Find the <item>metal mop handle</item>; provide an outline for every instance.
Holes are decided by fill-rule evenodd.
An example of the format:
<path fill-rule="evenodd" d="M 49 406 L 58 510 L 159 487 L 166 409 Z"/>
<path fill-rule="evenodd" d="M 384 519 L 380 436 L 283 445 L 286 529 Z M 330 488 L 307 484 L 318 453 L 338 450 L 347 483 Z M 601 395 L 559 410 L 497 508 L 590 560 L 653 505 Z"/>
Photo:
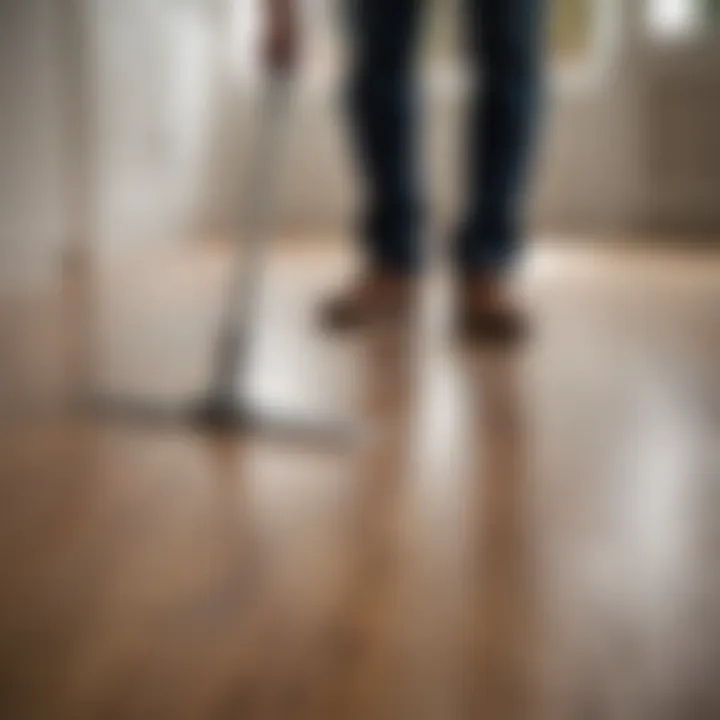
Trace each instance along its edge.
<path fill-rule="evenodd" d="M 249 364 L 254 320 L 257 316 L 257 303 L 261 289 L 263 254 L 277 200 L 281 161 L 287 140 L 292 79 L 287 73 L 274 73 L 267 81 L 262 94 L 255 139 L 253 147 L 242 221 L 244 225 L 243 232 L 236 245 L 232 274 L 229 284 L 215 354 L 215 366 L 210 390 L 211 396 L 222 400 L 233 395 L 237 378 L 245 378 Z"/>

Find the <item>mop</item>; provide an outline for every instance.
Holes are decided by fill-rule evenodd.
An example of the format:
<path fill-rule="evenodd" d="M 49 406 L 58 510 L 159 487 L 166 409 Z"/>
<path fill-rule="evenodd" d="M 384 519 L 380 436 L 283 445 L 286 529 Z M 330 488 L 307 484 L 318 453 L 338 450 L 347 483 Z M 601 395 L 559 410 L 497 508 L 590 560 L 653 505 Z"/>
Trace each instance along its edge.
<path fill-rule="evenodd" d="M 249 188 L 245 196 L 246 207 L 243 216 L 245 227 L 236 244 L 233 266 L 222 311 L 219 334 L 216 340 L 211 378 L 204 397 L 174 406 L 141 399 L 97 394 L 91 396 L 90 403 L 94 410 L 107 415 L 121 415 L 151 423 L 187 425 L 201 431 L 261 432 L 289 439 L 315 441 L 341 439 L 349 435 L 347 423 L 309 417 L 289 417 L 257 409 L 249 403 L 244 385 L 248 375 L 256 320 L 259 316 L 258 304 L 265 261 L 270 222 L 276 211 L 281 164 L 286 155 L 293 81 L 289 73 L 274 72 L 265 81 L 250 165 Z"/>

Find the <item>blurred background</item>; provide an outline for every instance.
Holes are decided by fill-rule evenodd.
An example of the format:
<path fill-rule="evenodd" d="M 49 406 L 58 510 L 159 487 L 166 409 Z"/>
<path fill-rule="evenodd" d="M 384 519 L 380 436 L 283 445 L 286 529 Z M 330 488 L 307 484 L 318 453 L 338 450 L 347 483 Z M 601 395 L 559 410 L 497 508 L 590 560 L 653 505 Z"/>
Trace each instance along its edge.
<path fill-rule="evenodd" d="M 308 35 L 292 108 L 289 156 L 262 289 L 246 390 L 261 405 L 353 420 L 366 442 L 330 448 L 128 422 L 81 412 L 89 390 L 182 401 L 206 389 L 220 305 L 234 241 L 243 237 L 247 173 L 264 77 L 258 62 L 261 0 L 0 0 L 0 716 L 5 720 L 244 720 L 248 718 L 570 720 L 717 720 L 720 716 L 720 126 L 720 3 L 716 0 L 551 0 L 548 88 L 543 138 L 533 191 L 528 248 L 518 272 L 517 289 L 532 318 L 532 338 L 515 352 L 473 352 L 452 338 L 448 273 L 434 268 L 424 284 L 419 321 L 412 332 L 334 340 L 314 322 L 317 303 L 356 271 L 351 231 L 358 187 L 347 146 L 342 104 L 343 26 L 339 1 L 305 0 L 302 12 Z M 456 213 L 465 87 L 455 2 L 436 0 L 428 7 L 423 60 L 427 176 L 433 205 L 427 241 L 441 245 Z"/>
<path fill-rule="evenodd" d="M 257 84 L 258 6 L 253 0 L 168 0 L 69 2 L 3 0 L 2 80 L 4 101 L 0 132 L 2 155 L 2 283 L 52 274 L 63 256 L 82 256 L 103 262 L 120 254 L 237 229 L 243 155 Z M 719 39 L 717 3 L 707 0 L 553 0 L 551 50 L 552 73 L 544 151 L 538 174 L 534 216 L 537 229 L 569 235 L 644 237 L 711 236 L 718 232 L 720 165 L 717 135 Z M 294 232 L 335 234 L 345 224 L 354 186 L 343 143 L 337 81 L 341 69 L 342 25 L 336 5 L 326 0 L 307 0 L 305 8 L 310 35 L 297 111 L 295 152 L 283 220 Z M 427 29 L 428 132 L 431 136 L 432 181 L 440 208 L 452 207 L 455 176 L 452 152 L 445 152 L 456 136 L 462 95 L 453 3 L 435 3 Z"/>

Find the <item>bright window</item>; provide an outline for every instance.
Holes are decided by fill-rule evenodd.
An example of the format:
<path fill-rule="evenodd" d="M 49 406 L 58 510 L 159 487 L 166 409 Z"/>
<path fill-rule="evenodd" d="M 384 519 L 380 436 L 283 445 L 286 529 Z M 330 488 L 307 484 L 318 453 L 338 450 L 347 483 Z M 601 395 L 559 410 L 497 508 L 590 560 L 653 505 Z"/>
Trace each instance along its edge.
<path fill-rule="evenodd" d="M 720 22 L 720 0 L 648 0 L 647 7 L 647 19 L 650 30 L 654 35 L 662 37 L 672 37 L 695 36 L 708 30 L 717 28 Z"/>

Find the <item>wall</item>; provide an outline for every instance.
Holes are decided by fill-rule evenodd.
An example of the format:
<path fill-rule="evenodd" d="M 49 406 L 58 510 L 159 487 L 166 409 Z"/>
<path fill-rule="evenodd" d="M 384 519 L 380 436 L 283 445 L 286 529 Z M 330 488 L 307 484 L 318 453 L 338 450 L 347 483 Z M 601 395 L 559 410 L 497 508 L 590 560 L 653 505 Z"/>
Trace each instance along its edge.
<path fill-rule="evenodd" d="M 238 69 L 232 18 L 236 0 L 0 0 L 0 246 L 0 287 L 21 286 L 53 277 L 63 253 L 73 249 L 104 262 L 126 252 L 181 241 L 199 230 L 235 230 L 239 225 L 245 154 L 251 144 L 257 89 Z M 720 53 L 718 43 L 662 49 L 648 45 L 629 12 L 637 3 L 614 3 L 624 14 L 615 20 L 625 31 L 614 47 L 605 46 L 601 73 L 591 73 L 583 82 L 555 83 L 550 94 L 545 142 L 538 167 L 533 213 L 537 227 L 595 233 L 697 231 L 717 233 L 720 228 L 720 154 L 717 130 L 720 114 Z M 315 26 L 309 43 L 315 61 L 298 96 L 284 214 L 287 227 L 334 233 L 348 220 L 356 196 L 341 112 L 337 67 L 334 80 L 318 48 L 333 50 L 330 22 Z M 457 93 L 432 87 L 427 94 L 428 163 L 440 222 L 449 223 L 457 189 L 456 151 L 463 108 Z"/>
<path fill-rule="evenodd" d="M 0 0 L 0 91 L 3 97 L 0 118 L 0 285 L 21 288 L 56 277 L 64 257 L 75 254 L 103 263 L 127 251 L 183 240 L 191 231 L 201 211 L 215 75 L 214 35 L 218 21 L 211 3 L 199 0 Z"/>
<path fill-rule="evenodd" d="M 548 92 L 544 140 L 537 166 L 532 216 L 536 228 L 588 234 L 664 233 L 693 231 L 720 232 L 720 170 L 708 166 L 717 155 L 718 65 L 703 52 L 690 51 L 685 61 L 664 50 L 649 51 L 647 32 L 639 26 L 640 3 L 606 0 L 598 3 L 599 34 L 588 62 L 575 76 L 553 77 Z M 288 227 L 325 231 L 344 226 L 353 203 L 353 178 L 344 141 L 344 129 L 337 90 L 323 92 L 316 67 L 310 67 L 297 109 L 294 133 L 294 152 L 290 169 L 284 217 Z M 211 185 L 219 190 L 208 195 L 209 212 L 219 226 L 236 223 L 238 198 L 242 192 L 241 147 L 248 136 L 252 106 L 257 98 L 240 77 L 226 76 L 219 148 L 236 145 L 234 151 L 216 154 Z M 457 142 L 462 120 L 462 103 L 455 89 L 436 83 L 426 91 L 426 121 L 431 184 L 441 224 L 444 228 L 452 215 L 457 189 Z M 328 14 L 324 12 L 325 28 L 314 27 L 315 36 L 307 44 L 315 57 L 331 32 Z"/>
<path fill-rule="evenodd" d="M 251 144 L 258 89 L 246 60 L 256 54 L 249 25 L 257 25 L 257 0 L 76 0 L 94 8 L 95 69 L 93 105 L 99 155 L 92 161 L 97 173 L 96 219 L 92 234 L 98 256 L 109 257 L 123 250 L 177 240 L 190 228 L 233 230 L 239 226 L 246 152 Z M 572 77 L 553 77 L 549 87 L 544 137 L 538 161 L 532 215 L 537 228 L 594 234 L 655 233 L 720 230 L 718 141 L 715 129 L 720 113 L 718 45 L 670 52 L 651 45 L 640 19 L 642 3 L 619 0 L 598 0 L 598 36 L 585 65 Z M 336 231 L 350 216 L 356 195 L 341 107 L 338 20 L 330 11 L 331 0 L 304 0 L 308 14 L 307 63 L 294 117 L 284 219 L 293 230 Z M 463 117 L 461 95 L 442 83 L 431 83 L 426 95 L 429 178 L 441 223 L 449 222 L 457 193 L 457 145 Z"/>
<path fill-rule="evenodd" d="M 59 46 L 55 18 L 55 0 L 0 0 L 0 92 L 2 107 L 0 114 L 0 289 L 21 288 L 47 279 L 55 269 L 67 226 L 64 198 L 62 119 L 58 95 L 60 84 L 57 59 Z"/>
<path fill-rule="evenodd" d="M 95 0 L 92 18 L 95 41 L 94 76 L 96 199 L 97 214 L 93 233 L 97 259 L 104 262 L 130 250 L 180 241 L 193 229 L 198 213 L 212 113 L 215 72 L 214 34 L 217 26 L 212 4 L 201 0 Z"/>
<path fill-rule="evenodd" d="M 536 224 L 548 227 L 612 232 L 625 225 L 630 214 L 628 184 L 632 182 L 631 86 L 624 68 L 625 49 L 615 30 L 623 24 L 623 3 L 606 0 L 603 4 L 603 29 L 586 67 L 580 68 L 579 77 L 564 77 L 549 84 L 543 147 L 537 168 L 537 180 L 533 213 Z M 294 149 L 288 180 L 285 217 L 287 226 L 330 229 L 342 227 L 353 204 L 353 175 L 349 161 L 338 85 L 339 71 L 323 77 L 317 49 L 329 46 L 329 36 L 338 32 L 329 13 L 317 13 L 313 29 L 315 35 L 307 44 L 315 64 L 306 70 L 305 89 L 300 92 L 294 131 Z M 463 121 L 463 101 L 456 82 L 447 77 L 429 77 L 425 98 L 425 119 L 428 175 L 436 204 L 436 216 L 447 223 L 454 207 L 459 173 L 457 166 L 459 130 Z M 240 77 L 229 75 L 226 79 L 224 117 L 239 143 L 251 120 L 251 108 L 257 98 Z M 242 190 L 237 154 L 224 156 L 236 165 L 231 168 L 221 160 L 215 163 L 215 185 L 223 190 L 210 199 L 215 219 L 234 219 L 233 209 Z M 318 27 L 318 19 L 325 22 L 325 28 Z"/>
<path fill-rule="evenodd" d="M 638 58 L 639 67 L 636 100 L 638 162 L 642 178 L 639 188 L 636 222 L 638 227 L 655 231 L 663 229 L 670 233 L 694 233 L 707 236 L 720 234 L 720 87 L 720 37 L 714 36 L 697 43 L 680 43 L 666 46 L 646 45 Z"/>

